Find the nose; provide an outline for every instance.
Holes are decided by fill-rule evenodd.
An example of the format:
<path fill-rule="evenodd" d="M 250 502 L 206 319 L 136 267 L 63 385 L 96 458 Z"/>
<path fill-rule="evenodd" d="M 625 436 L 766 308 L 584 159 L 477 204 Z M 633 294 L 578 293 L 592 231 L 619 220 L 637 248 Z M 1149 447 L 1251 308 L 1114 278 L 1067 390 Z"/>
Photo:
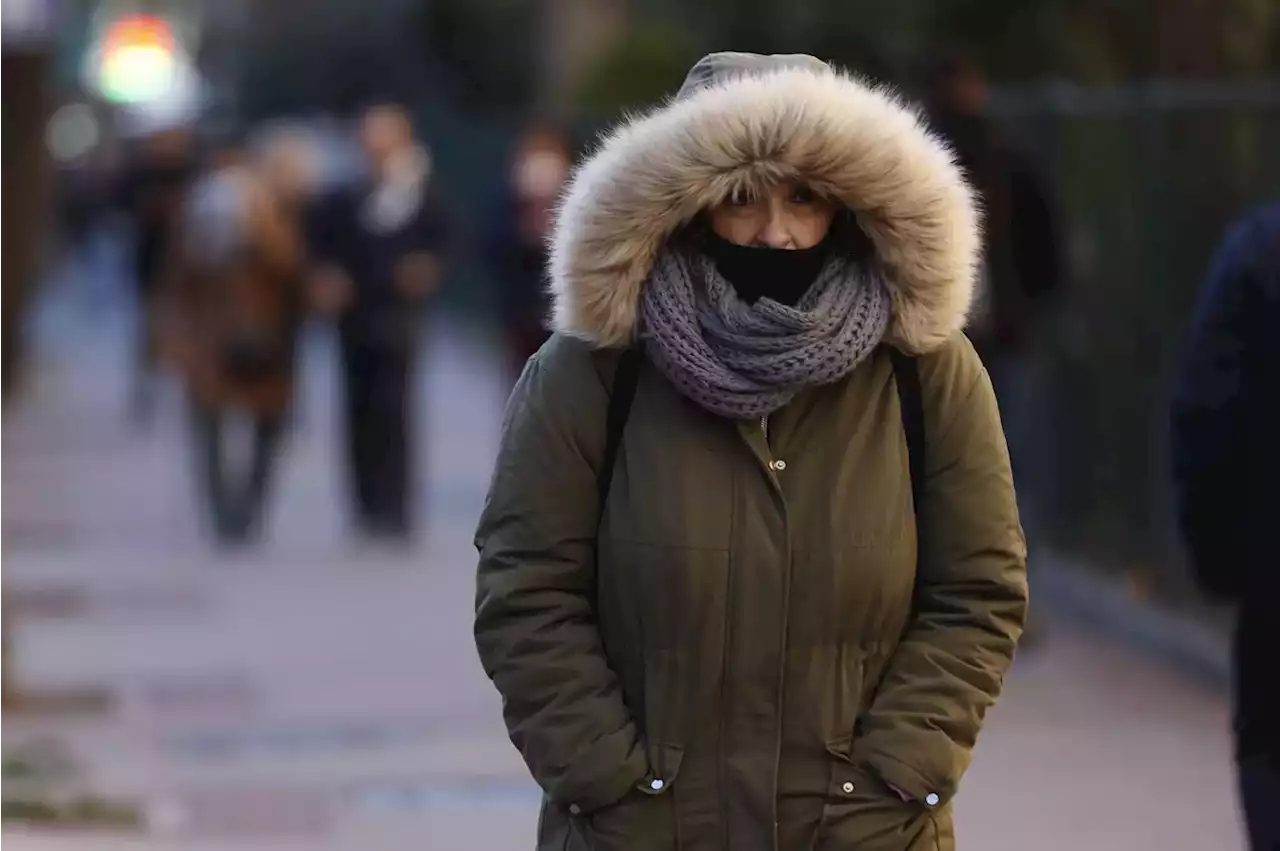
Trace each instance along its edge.
<path fill-rule="evenodd" d="M 757 236 L 757 241 L 761 246 L 779 249 L 790 248 L 792 240 L 785 216 L 785 212 L 779 205 L 771 203 L 768 212 L 768 217 Z"/>

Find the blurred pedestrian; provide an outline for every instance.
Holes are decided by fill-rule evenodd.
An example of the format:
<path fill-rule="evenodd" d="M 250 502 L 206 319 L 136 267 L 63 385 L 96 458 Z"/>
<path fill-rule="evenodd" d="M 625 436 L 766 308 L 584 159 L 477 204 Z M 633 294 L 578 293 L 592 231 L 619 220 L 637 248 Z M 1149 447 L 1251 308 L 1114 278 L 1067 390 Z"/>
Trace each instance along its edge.
<path fill-rule="evenodd" d="M 975 57 L 961 50 L 945 50 L 934 54 L 926 64 L 923 79 L 925 102 L 932 125 L 956 151 L 958 161 L 980 196 L 984 215 L 983 263 L 973 312 L 965 329 L 996 381 L 997 395 L 1002 390 L 998 374 L 1025 359 L 1036 341 L 1053 298 L 1059 294 L 1065 282 L 1065 263 L 1061 240 L 1061 225 L 1053 194 L 1032 158 L 988 113 L 990 90 L 983 67 Z"/>
<path fill-rule="evenodd" d="M 961 335 L 981 244 L 972 193 L 948 155 L 902 103 L 809 57 L 729 53 L 698 61 L 672 105 L 618 128 L 572 178 L 554 230 L 551 267 L 556 333 L 527 366 L 509 402 L 495 473 L 476 535 L 479 557 L 475 634 L 482 662 L 501 693 L 509 734 L 544 792 L 538 848 L 876 849 L 903 851 L 953 847 L 951 802 L 1017 644 L 1026 604 L 1024 543 L 993 390 L 971 344 Z"/>
<path fill-rule="evenodd" d="M 224 148 L 212 169 L 195 184 L 184 208 L 182 228 L 166 279 L 165 352 L 182 374 L 188 393 L 198 479 L 215 535 L 222 543 L 241 544 L 254 540 L 261 532 L 267 491 L 293 395 L 296 342 L 305 304 L 301 209 L 307 189 L 306 153 L 289 140 L 278 140 L 252 155 Z M 237 414 L 246 415 L 252 434 L 248 470 L 237 470 L 228 454 L 228 433 Z"/>
<path fill-rule="evenodd" d="M 567 140 L 556 129 L 536 124 L 521 137 L 512 156 L 500 208 L 492 218 L 494 227 L 488 254 L 498 286 L 500 307 L 513 384 L 527 361 L 549 337 L 548 327 L 550 306 L 546 277 L 548 246 L 555 206 L 571 166 L 571 153 Z"/>
<path fill-rule="evenodd" d="M 347 450 L 356 520 L 359 531 L 376 538 L 405 540 L 412 534 L 411 478 L 415 463 L 410 442 L 413 431 L 412 380 L 423 327 L 421 305 L 439 286 L 447 233 L 444 211 L 437 197 L 430 153 L 414 137 L 410 121 L 403 108 L 381 104 L 365 112 L 359 133 L 369 169 L 368 177 L 334 193 L 322 203 L 315 217 L 311 244 L 316 257 L 314 296 L 318 308 L 337 317 L 344 380 Z"/>
<path fill-rule="evenodd" d="M 1280 202 L 1250 212 L 1232 227 L 1214 261 L 1195 312 L 1172 407 L 1172 446 L 1179 524 L 1201 586 L 1211 595 L 1238 604 L 1235 644 L 1235 728 L 1240 791 L 1252 848 L 1258 851 L 1280 849 L 1280 743 L 1280 690 L 1276 690 L 1277 652 L 1280 648 L 1280 558 L 1273 535 L 1280 501 L 1275 495 L 1280 476 L 1280 221 Z"/>
<path fill-rule="evenodd" d="M 944 49 L 934 52 L 925 63 L 922 78 L 924 101 L 933 127 L 955 150 L 958 161 L 979 194 L 983 210 L 984 244 L 975 303 L 966 330 L 991 377 L 999 404 L 1013 467 L 1018 482 L 1020 510 L 1033 550 L 1041 523 L 1039 502 L 1045 482 L 1036 462 L 1045 442 L 1044 380 L 1035 350 L 1053 305 L 1066 280 L 1060 218 L 1052 192 L 1030 155 L 988 114 L 989 86 L 980 61 L 962 49 Z M 1033 646 L 1045 636 L 1044 622 L 1036 616 L 1029 621 L 1022 646 Z"/>
<path fill-rule="evenodd" d="M 187 190 L 198 173 L 198 163 L 191 131 L 186 125 L 158 129 L 144 138 L 123 171 L 119 200 L 134 225 L 134 277 L 137 289 L 137 315 L 133 376 L 129 407 L 132 418 L 137 425 L 147 426 L 154 416 L 157 372 L 159 354 L 156 319 L 156 299 L 165 265 L 172 248 L 171 240 Z"/>

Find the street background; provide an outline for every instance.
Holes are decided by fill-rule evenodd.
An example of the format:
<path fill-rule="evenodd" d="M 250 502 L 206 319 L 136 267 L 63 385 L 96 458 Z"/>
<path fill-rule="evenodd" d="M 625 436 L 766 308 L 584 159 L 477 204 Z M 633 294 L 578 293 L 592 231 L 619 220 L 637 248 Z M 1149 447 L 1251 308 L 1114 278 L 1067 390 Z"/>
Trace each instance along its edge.
<path fill-rule="evenodd" d="M 471 637 L 475 522 L 483 500 L 513 363 L 505 300 L 538 280 L 504 280 L 492 231 L 513 178 L 513 148 L 533 128 L 563 137 L 564 155 L 576 160 L 605 126 L 672 93 L 695 58 L 713 49 L 811 53 L 920 97 L 918 65 L 958 49 L 986 75 L 981 117 L 1028 158 L 1057 206 L 1061 281 L 1012 359 L 1022 380 L 1000 404 L 1021 457 L 1018 485 L 1033 549 L 1033 629 L 986 727 L 956 806 L 962 849 L 1229 851 L 1240 847 L 1229 717 L 1229 610 L 1207 604 L 1194 585 L 1173 523 L 1167 405 L 1194 299 L 1227 223 L 1280 188 L 1280 5 L 1256 0 L 873 0 L 853 5 L 835 0 L 217 0 L 5 0 L 3 55 L 3 394 L 4 836 L 18 849 L 512 849 L 532 846 L 538 794 L 502 727 L 499 698 L 480 669 Z M 454 228 L 443 282 L 424 313 L 424 342 L 414 378 L 418 534 L 410 547 L 364 538 L 352 526 L 342 459 L 338 349 L 333 325 L 312 317 L 302 341 L 302 375 L 260 546 L 228 551 L 211 543 L 198 506 L 186 404 L 172 376 L 163 377 L 155 417 L 143 424 L 131 409 L 141 313 L 133 254 L 139 232 L 113 187 L 154 138 L 177 127 L 210 149 L 286 127 L 306 132 L 328 189 L 360 170 L 353 120 L 373 102 L 401 104 L 430 156 L 431 181 Z"/>
<path fill-rule="evenodd" d="M 470 536 L 484 493 L 504 386 L 491 346 L 446 315 L 434 317 L 418 388 L 424 403 L 425 540 L 410 554 L 359 548 L 346 533 L 339 478 L 330 460 L 336 449 L 329 347 L 321 331 L 309 341 L 302 422 L 290 441 L 270 535 L 262 551 L 220 559 L 205 543 L 197 524 L 176 397 L 157 435 L 139 437 L 120 418 L 120 399 L 127 380 L 127 312 L 90 317 L 67 295 L 53 296 L 37 322 L 38 371 L 25 406 L 4 424 L 5 587 L 14 675 L 31 692 L 100 694 L 107 705 L 99 710 L 6 720 L 6 748 L 52 735 L 83 768 L 79 781 L 96 793 L 139 805 L 151 826 L 151 839 L 13 832 L 14 849 L 181 848 L 506 849 L 530 846 L 539 798 L 501 724 L 499 699 L 479 667 L 470 636 L 474 562 Z M 1045 644 L 1020 656 L 987 726 L 957 805 L 958 833 L 967 846 L 992 851 L 1103 849 L 1226 851 L 1238 847 L 1226 695 L 1071 617 L 1053 617 Z"/>

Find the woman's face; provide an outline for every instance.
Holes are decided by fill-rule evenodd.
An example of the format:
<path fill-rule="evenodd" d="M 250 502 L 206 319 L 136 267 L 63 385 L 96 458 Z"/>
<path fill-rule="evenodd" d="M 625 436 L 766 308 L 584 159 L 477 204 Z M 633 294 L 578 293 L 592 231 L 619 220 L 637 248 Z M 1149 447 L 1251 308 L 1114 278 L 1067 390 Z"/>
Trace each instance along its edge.
<path fill-rule="evenodd" d="M 766 194 L 759 196 L 744 194 L 730 198 L 710 211 L 710 222 L 713 231 L 722 238 L 737 245 L 786 249 L 806 249 L 815 246 L 827 236 L 836 212 L 836 203 L 819 196 L 801 182 L 789 181 L 773 185 Z"/>

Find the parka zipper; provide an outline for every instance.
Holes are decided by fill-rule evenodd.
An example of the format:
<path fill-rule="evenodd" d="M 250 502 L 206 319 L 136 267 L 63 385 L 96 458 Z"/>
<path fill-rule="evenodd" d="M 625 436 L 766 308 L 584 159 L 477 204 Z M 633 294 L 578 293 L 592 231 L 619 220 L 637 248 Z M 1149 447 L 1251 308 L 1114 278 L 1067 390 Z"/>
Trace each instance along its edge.
<path fill-rule="evenodd" d="M 790 526 L 785 501 L 783 497 L 784 551 L 786 555 L 783 589 L 783 614 L 780 641 L 780 662 L 776 695 L 778 728 L 775 743 L 772 806 L 773 824 L 772 847 L 778 849 L 779 827 L 777 805 L 777 779 L 780 768 L 782 745 L 783 708 L 786 700 L 786 661 L 789 633 L 789 619 L 793 563 L 792 563 Z M 774 475 L 782 468 L 782 464 L 773 457 L 772 447 L 769 442 L 769 415 L 764 415 L 759 419 L 769 460 L 767 466 Z"/>
<path fill-rule="evenodd" d="M 786 468 L 786 462 L 780 459 L 776 459 L 773 455 L 772 447 L 769 440 L 769 417 L 766 415 L 760 418 L 760 424 L 764 441 L 764 447 L 766 451 L 766 465 L 768 470 L 774 474 L 780 472 Z"/>

